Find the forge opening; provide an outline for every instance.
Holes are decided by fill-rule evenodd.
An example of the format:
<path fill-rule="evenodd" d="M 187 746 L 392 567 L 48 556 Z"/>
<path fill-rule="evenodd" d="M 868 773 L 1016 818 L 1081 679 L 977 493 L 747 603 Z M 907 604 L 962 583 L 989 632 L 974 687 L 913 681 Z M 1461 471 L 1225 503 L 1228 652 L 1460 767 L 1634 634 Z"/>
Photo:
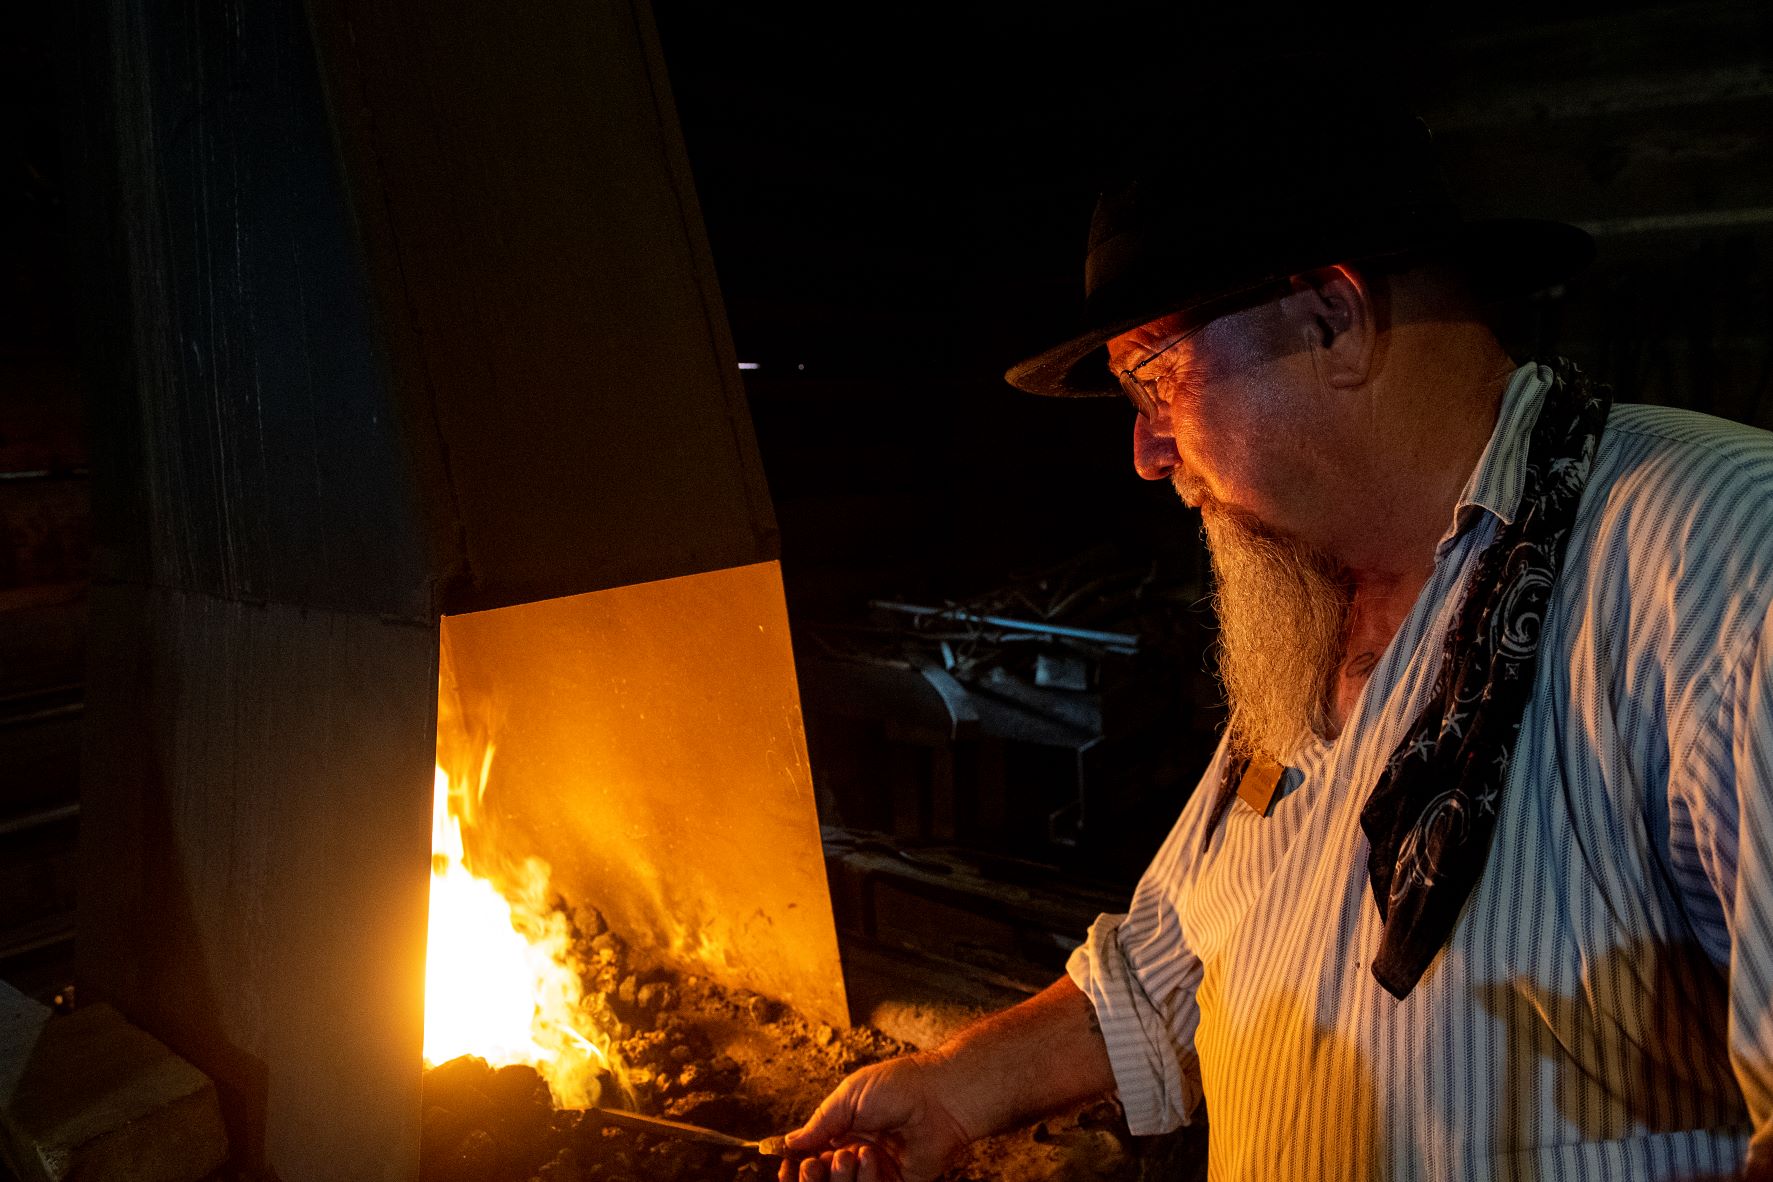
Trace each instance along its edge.
<path fill-rule="evenodd" d="M 425 1021 L 425 1112 L 420 1171 L 426 1179 L 528 1179 L 551 1162 L 558 1177 L 751 1177 L 760 1161 L 612 1129 L 588 1107 L 601 1105 L 705 1124 L 757 1139 L 797 1121 L 846 1070 L 898 1048 L 866 1032 L 850 1032 L 777 565 L 767 563 L 445 618 L 441 626 Z"/>
<path fill-rule="evenodd" d="M 770 562 L 443 618 L 441 633 L 437 753 L 462 816 L 461 851 L 465 864 L 502 887 L 507 898 L 541 891 L 535 863 L 546 866 L 546 890 L 581 906 L 593 906 L 644 955 L 665 967 L 771 997 L 819 1021 L 844 1026 L 847 1015 L 778 566 Z"/>

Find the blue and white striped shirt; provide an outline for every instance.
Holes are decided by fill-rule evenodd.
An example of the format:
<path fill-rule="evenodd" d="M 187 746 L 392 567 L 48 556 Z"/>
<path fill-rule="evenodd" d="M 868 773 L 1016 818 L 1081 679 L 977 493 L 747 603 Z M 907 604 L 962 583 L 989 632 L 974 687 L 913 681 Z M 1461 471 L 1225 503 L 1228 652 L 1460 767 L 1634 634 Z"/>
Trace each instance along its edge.
<path fill-rule="evenodd" d="M 1216 757 L 1122 916 L 1101 916 L 1068 968 L 1097 1010 L 1130 1126 L 1138 1134 L 1171 1129 L 1207 1101 L 1212 1179 L 1651 1179 L 1734 1176 L 1754 1139 L 1757 1166 L 1773 1141 L 1773 435 L 1686 411 L 1616 405 L 1604 433 L 1545 624 L 1537 680 L 1512 763 L 1489 863 L 1450 939 L 1413 992 L 1397 1002 L 1370 975 L 1382 927 L 1370 890 L 1359 813 L 1381 769 L 1430 695 L 1444 638 L 1478 555 L 1519 505 L 1529 433 L 1550 377 L 1547 368 L 1526 365 L 1509 381 L 1495 431 L 1437 551 L 1434 571 L 1337 739 L 1305 754 L 1267 818 L 1236 800 L 1217 828 L 1207 826 L 1225 752 Z"/>

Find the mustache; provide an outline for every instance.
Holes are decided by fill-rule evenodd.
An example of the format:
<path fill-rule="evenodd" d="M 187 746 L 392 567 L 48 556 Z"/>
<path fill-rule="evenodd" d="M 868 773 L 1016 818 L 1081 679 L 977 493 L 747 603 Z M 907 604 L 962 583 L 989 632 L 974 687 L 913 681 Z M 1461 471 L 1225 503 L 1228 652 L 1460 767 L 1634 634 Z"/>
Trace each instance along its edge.
<path fill-rule="evenodd" d="M 1198 492 L 1200 499 L 1197 508 L 1203 519 L 1203 528 L 1211 548 L 1213 535 L 1217 534 L 1222 548 L 1261 552 L 1276 562 L 1294 567 L 1302 566 L 1316 572 L 1341 578 L 1343 574 L 1340 564 L 1294 534 L 1275 526 L 1256 514 L 1220 500 L 1202 486 Z"/>
<path fill-rule="evenodd" d="M 1217 507 L 1223 505 L 1211 493 L 1202 480 L 1179 467 L 1170 474 L 1170 482 L 1175 493 L 1189 507 L 1204 511 L 1208 505 Z"/>

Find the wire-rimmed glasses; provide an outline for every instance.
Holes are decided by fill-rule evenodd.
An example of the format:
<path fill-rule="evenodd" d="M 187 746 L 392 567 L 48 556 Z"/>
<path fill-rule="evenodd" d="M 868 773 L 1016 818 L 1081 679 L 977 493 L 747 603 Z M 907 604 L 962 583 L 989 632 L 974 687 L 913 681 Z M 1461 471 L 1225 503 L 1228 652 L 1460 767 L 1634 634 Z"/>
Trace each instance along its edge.
<path fill-rule="evenodd" d="M 1168 403 L 1159 393 L 1157 377 L 1144 376 L 1141 372 L 1162 356 L 1196 335 L 1216 319 L 1266 302 L 1291 290 L 1293 284 L 1287 279 L 1269 281 L 1192 310 L 1187 315 L 1196 322 L 1130 368 L 1113 370 L 1124 392 L 1139 412 L 1150 423 L 1158 422 L 1161 409 Z"/>
<path fill-rule="evenodd" d="M 1123 390 L 1142 416 L 1152 423 L 1158 422 L 1159 408 L 1165 404 L 1158 391 L 1157 377 L 1144 377 L 1139 373 L 1160 357 L 1206 328 L 1206 321 L 1188 329 L 1160 348 L 1148 354 L 1134 366 L 1114 371 Z"/>

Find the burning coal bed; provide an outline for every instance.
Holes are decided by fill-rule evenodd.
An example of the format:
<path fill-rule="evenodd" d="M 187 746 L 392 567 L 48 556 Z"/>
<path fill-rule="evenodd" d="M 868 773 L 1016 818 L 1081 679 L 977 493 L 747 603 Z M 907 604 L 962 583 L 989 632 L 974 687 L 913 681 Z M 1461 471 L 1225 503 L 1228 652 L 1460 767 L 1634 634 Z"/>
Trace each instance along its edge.
<path fill-rule="evenodd" d="M 467 743 L 439 718 L 426 966 L 421 1180 L 427 1182 L 756 1182 L 773 1177 L 779 1161 L 749 1151 L 619 1128 L 596 1109 L 623 1109 L 759 1140 L 796 1128 L 847 1073 L 910 1048 L 866 1026 L 837 1031 L 754 994 L 732 992 L 698 976 L 661 967 L 609 928 L 601 911 L 560 898 L 544 859 L 504 855 L 482 826 L 495 746 Z M 982 1142 L 949 1175 L 950 1182 L 1126 1182 L 1193 1177 L 1164 1139 L 1133 1141 L 1114 1104 L 1100 1104 L 1025 1132 Z"/>
<path fill-rule="evenodd" d="M 764 997 L 727 991 L 703 979 L 643 965 L 595 910 L 561 908 L 583 985 L 579 1008 L 587 1025 L 609 1034 L 609 1061 L 592 1083 L 601 1104 L 701 1125 L 755 1140 L 796 1127 L 843 1076 L 865 1064 L 911 1049 L 867 1026 L 840 1031 L 805 1019 Z M 757 1153 L 614 1127 L 593 1111 L 558 1107 L 546 1081 L 528 1064 L 494 1065 L 466 1054 L 428 1069 L 423 1082 L 422 1182 L 758 1182 L 775 1178 L 778 1161 Z M 1103 1103 L 1019 1133 L 982 1142 L 948 1177 L 954 1182 L 1032 1182 L 1036 1179 L 1115 1180 L 1188 1177 L 1175 1171 L 1175 1153 L 1128 1138 L 1116 1104 Z"/>
<path fill-rule="evenodd" d="M 585 1026 L 605 1033 L 609 1041 L 608 1065 L 596 1069 L 588 1090 L 604 1104 L 760 1139 L 804 1120 L 807 1087 L 788 1087 L 796 1074 L 835 1082 L 845 1071 L 901 1049 L 875 1032 L 812 1026 L 763 997 L 732 994 L 702 979 L 643 966 L 594 909 L 561 910 L 584 988 L 578 1009 Z M 731 1179 L 742 1182 L 774 1176 L 774 1162 L 749 1152 L 608 1126 L 596 1112 L 558 1108 L 546 1080 L 528 1064 L 494 1066 L 471 1054 L 440 1064 L 425 1073 L 421 1178 L 429 1182 L 608 1182 Z"/>

